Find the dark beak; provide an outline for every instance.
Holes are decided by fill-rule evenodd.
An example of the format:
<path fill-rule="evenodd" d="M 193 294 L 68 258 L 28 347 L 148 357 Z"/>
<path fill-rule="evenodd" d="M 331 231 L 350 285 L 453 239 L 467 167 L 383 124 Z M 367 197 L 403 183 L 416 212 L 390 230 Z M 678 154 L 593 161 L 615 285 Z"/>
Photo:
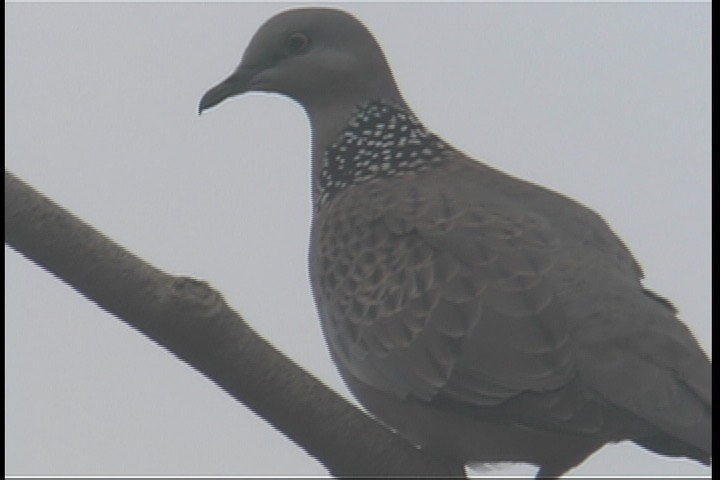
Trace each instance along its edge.
<path fill-rule="evenodd" d="M 258 69 L 252 68 L 245 68 L 241 66 L 231 75 L 226 79 L 206 92 L 201 99 L 198 112 L 200 115 L 204 111 L 219 104 L 226 99 L 235 96 L 251 91 L 253 78 Z"/>

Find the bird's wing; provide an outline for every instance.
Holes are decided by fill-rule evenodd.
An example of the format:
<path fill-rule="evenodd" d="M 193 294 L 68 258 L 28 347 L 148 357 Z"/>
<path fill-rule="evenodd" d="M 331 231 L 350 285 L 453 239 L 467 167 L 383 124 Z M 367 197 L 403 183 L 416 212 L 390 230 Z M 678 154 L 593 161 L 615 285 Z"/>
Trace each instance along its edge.
<path fill-rule="evenodd" d="M 668 431 L 685 430 L 687 439 L 703 415 L 688 411 L 673 417 L 671 409 L 683 407 L 688 396 L 710 396 L 706 373 L 710 365 L 696 354 L 697 344 L 664 302 L 642 293 L 640 268 L 622 243 L 596 214 L 561 196 L 519 182 L 499 193 L 492 184 L 498 179 L 490 171 L 476 176 L 472 167 L 463 176 L 455 172 L 370 182 L 344 191 L 317 217 L 314 230 L 316 250 L 311 260 L 312 277 L 327 340 L 341 369 L 356 379 L 393 395 L 469 408 L 476 413 L 483 407 L 513 408 L 513 416 L 528 424 L 588 433 L 612 430 L 616 424 L 639 417 Z M 451 189 L 443 185 L 444 174 L 451 176 Z M 668 350 L 677 352 L 676 358 L 666 358 Z M 642 305 L 645 300 L 658 308 Z"/>
<path fill-rule="evenodd" d="M 313 231 L 315 250 L 311 265 L 314 288 L 327 337 L 337 361 L 354 377 L 383 391 L 430 401 L 441 392 L 476 405 L 494 405 L 526 391 L 555 390 L 571 380 L 575 369 L 561 305 L 557 302 L 547 272 L 554 267 L 558 243 L 549 225 L 539 216 L 507 205 L 504 200 L 481 194 L 475 181 L 461 182 L 449 190 L 434 183 L 443 179 L 422 174 L 410 181 L 404 178 L 368 182 L 343 192 L 317 216 Z M 462 191 L 464 183 L 472 192 Z"/>

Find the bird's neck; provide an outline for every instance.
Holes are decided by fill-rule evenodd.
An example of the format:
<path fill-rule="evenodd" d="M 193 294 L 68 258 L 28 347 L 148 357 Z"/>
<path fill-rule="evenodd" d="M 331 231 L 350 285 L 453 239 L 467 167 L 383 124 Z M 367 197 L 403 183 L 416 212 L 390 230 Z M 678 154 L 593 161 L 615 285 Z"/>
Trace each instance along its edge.
<path fill-rule="evenodd" d="M 347 187 L 378 178 L 404 175 L 426 169 L 442 162 L 449 147 L 440 139 L 422 125 L 402 100 L 394 99 L 375 99 L 354 105 L 352 109 L 347 108 L 311 118 L 313 133 L 313 203 L 316 209 Z M 327 119 L 333 122 L 325 123 Z"/>

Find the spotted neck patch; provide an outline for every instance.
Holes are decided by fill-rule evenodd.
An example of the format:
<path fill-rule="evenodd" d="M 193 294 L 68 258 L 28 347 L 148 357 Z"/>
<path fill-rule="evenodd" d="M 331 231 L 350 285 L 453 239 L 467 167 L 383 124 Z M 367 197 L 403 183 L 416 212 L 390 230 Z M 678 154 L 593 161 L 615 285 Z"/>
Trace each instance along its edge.
<path fill-rule="evenodd" d="M 350 121 L 337 140 L 324 151 L 316 197 L 318 206 L 322 205 L 342 190 L 351 185 L 363 183 L 375 178 L 399 176 L 427 169 L 442 162 L 444 158 L 443 152 L 450 148 L 435 135 L 427 130 L 411 113 L 382 100 L 377 100 L 361 106 L 355 110 Z"/>

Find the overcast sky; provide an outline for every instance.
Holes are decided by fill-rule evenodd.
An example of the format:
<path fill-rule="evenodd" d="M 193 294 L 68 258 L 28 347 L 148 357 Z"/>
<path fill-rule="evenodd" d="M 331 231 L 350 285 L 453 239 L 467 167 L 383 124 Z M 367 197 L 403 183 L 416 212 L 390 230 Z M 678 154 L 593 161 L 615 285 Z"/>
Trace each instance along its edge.
<path fill-rule="evenodd" d="M 302 109 L 287 99 L 265 95 L 244 95 L 198 118 L 196 106 L 203 92 L 233 71 L 257 26 L 289 4 L 27 4 L 5 3 L 6 167 L 101 231 L 165 271 L 207 279 L 266 338 L 341 394 L 348 395 L 325 350 L 310 293 L 305 264 L 309 223 L 309 127 Z M 646 285 L 672 300 L 705 349 L 711 351 L 711 253 L 710 4 L 619 4 L 347 3 L 343 6 L 365 21 L 385 49 L 405 97 L 425 124 L 460 149 L 501 169 L 568 194 L 599 211 L 627 243 L 646 270 Z M 6 247 L 5 457 L 7 474 L 205 474 L 210 475 L 323 474 L 323 468 L 264 422 L 184 364 Z M 571 473 L 581 475 L 606 474 L 709 475 L 710 469 L 689 461 L 663 458 L 628 443 L 603 449 Z M 533 468 L 515 468 L 507 472 L 533 472 Z"/>

